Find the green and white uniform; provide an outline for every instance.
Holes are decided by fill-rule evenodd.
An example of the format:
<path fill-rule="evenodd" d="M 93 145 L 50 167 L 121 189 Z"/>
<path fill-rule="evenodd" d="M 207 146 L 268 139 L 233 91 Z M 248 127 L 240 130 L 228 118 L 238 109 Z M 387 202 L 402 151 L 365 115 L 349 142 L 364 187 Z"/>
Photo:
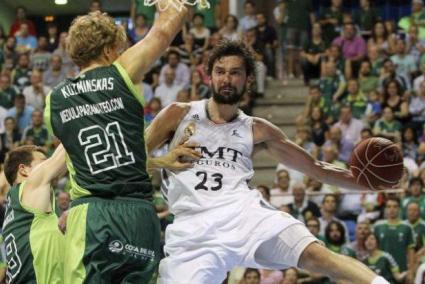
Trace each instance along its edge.
<path fill-rule="evenodd" d="M 35 209 L 24 206 L 21 202 L 22 193 L 25 183 L 11 187 L 7 197 L 7 202 L 3 232 L 5 246 L 7 265 L 7 271 L 6 275 L 8 283 L 63 283 L 63 263 L 64 257 L 63 253 L 64 237 L 58 228 L 58 219 L 55 212 L 45 213 Z M 52 195 L 52 208 L 55 208 L 53 200 L 54 198 Z"/>
<path fill-rule="evenodd" d="M 152 197 L 152 188 L 146 168 L 146 155 L 144 137 L 143 99 L 121 64 L 115 63 L 111 66 L 99 67 L 88 71 L 73 79 L 66 79 L 55 88 L 46 100 L 45 121 L 55 135 L 60 139 L 66 150 L 68 167 L 71 178 L 71 190 L 72 206 L 67 220 L 65 284 L 114 282 L 129 283 L 147 283 L 159 260 L 160 225 L 151 201 Z"/>
<path fill-rule="evenodd" d="M 383 220 L 376 223 L 374 227 L 374 233 L 376 237 L 379 241 L 379 248 L 384 251 L 389 253 L 396 261 L 401 271 L 407 270 L 407 253 L 409 248 L 413 248 L 415 245 L 414 234 L 412 228 L 408 225 L 400 221 L 394 224 L 389 224 L 387 220 Z"/>
<path fill-rule="evenodd" d="M 364 264 L 367 266 L 377 274 L 383 277 L 392 284 L 396 284 L 397 282 L 394 277 L 393 273 L 399 272 L 399 268 L 396 262 L 392 256 L 390 254 L 380 250 L 378 255 L 374 257 L 369 257 L 364 260 Z"/>

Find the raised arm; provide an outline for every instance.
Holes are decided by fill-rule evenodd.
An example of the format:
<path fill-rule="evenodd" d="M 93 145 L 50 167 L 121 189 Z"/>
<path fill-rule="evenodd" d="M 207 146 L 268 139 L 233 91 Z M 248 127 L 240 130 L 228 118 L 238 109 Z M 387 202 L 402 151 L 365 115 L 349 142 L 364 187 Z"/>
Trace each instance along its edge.
<path fill-rule="evenodd" d="M 367 188 L 361 185 L 357 184 L 350 171 L 335 166 L 331 164 L 316 160 L 311 156 L 302 148 L 287 138 L 285 134 L 277 127 L 264 119 L 256 118 L 254 120 L 254 141 L 265 149 L 275 158 L 281 163 L 295 170 L 299 171 L 312 178 L 328 184 L 350 189 L 367 190 Z"/>
<path fill-rule="evenodd" d="M 181 12 L 172 7 L 170 7 L 164 11 L 159 11 L 159 15 L 156 19 L 152 27 L 146 37 L 127 50 L 118 58 L 118 62 L 122 65 L 129 75 L 133 83 L 138 83 L 143 79 L 144 74 L 148 72 L 152 65 L 166 50 L 176 35 L 182 27 L 188 10 L 183 6 Z"/>
<path fill-rule="evenodd" d="M 54 209 L 51 207 L 51 200 L 52 196 L 51 191 L 51 182 L 55 179 L 65 174 L 67 170 L 65 158 L 66 153 L 61 143 L 51 157 L 40 164 L 34 169 L 32 171 L 24 184 L 22 198 L 22 205 L 45 212 L 50 212 Z"/>

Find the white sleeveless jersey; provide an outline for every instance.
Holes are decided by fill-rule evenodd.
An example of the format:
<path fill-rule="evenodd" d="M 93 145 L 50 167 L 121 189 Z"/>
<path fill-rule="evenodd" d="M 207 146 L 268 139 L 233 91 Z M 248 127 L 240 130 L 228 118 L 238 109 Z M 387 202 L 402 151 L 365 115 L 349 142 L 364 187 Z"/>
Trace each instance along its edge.
<path fill-rule="evenodd" d="M 176 171 L 162 170 L 162 182 L 161 189 L 172 213 L 181 215 L 186 213 L 190 214 L 241 202 L 250 196 L 259 196 L 256 192 L 250 188 L 248 184 L 254 174 L 251 157 L 253 149 L 252 117 L 246 115 L 241 111 L 233 121 L 223 124 L 216 124 L 207 117 L 206 108 L 207 100 L 191 102 L 191 108 L 179 125 L 170 144 L 170 150 L 185 137 L 190 137 L 189 141 L 199 144 L 197 150 L 202 153 L 202 157 L 199 161 L 195 162 L 193 167 L 183 171 Z"/>

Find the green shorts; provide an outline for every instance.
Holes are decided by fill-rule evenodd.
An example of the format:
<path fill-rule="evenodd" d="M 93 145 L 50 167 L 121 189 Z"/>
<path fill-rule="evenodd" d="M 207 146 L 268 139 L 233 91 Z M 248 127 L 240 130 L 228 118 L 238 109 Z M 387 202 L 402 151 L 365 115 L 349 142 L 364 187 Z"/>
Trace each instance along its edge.
<path fill-rule="evenodd" d="M 67 219 L 65 262 L 64 269 L 64 284 L 93 283 L 148 283 L 156 269 L 160 258 L 160 225 L 153 205 L 148 201 L 130 198 L 105 199 L 93 197 L 85 197 L 74 201 Z"/>

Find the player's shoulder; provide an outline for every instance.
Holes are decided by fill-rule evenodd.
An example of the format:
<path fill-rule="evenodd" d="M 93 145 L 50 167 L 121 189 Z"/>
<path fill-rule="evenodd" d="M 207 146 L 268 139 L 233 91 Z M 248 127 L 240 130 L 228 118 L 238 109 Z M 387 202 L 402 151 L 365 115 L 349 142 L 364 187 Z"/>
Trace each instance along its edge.
<path fill-rule="evenodd" d="M 255 139 L 256 143 L 261 142 L 275 138 L 286 138 L 286 136 L 277 126 L 265 119 L 257 117 L 252 117 L 252 126 Z"/>

